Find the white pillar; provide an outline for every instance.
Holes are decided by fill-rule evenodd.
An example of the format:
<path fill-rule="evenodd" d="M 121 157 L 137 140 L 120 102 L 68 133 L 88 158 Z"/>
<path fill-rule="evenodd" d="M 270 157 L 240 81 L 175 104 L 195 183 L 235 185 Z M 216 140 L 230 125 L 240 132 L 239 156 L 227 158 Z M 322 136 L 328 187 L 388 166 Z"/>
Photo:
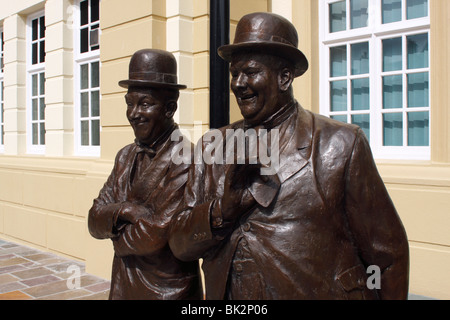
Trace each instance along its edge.
<path fill-rule="evenodd" d="M 69 0 L 47 0 L 45 9 L 46 33 L 46 88 L 45 92 L 46 110 L 45 118 L 46 122 L 46 155 L 51 156 L 65 156 L 73 154 L 74 146 L 74 137 L 73 132 L 74 122 L 73 93 L 74 89 L 73 76 L 73 39 L 72 20 L 73 8 Z"/>
<path fill-rule="evenodd" d="M 174 54 L 178 65 L 178 82 L 187 85 L 187 89 L 180 91 L 180 97 L 178 103 L 178 109 L 174 117 L 175 121 L 182 126 L 185 124 L 192 124 L 194 120 L 194 60 L 193 47 L 194 27 L 193 14 L 194 16 L 194 9 L 191 1 L 179 0 L 166 0 L 166 14 L 167 18 L 166 29 L 166 50 Z"/>
<path fill-rule="evenodd" d="M 271 1 L 271 8 L 272 12 L 280 15 L 292 22 L 293 12 L 292 13 L 293 7 L 293 0 L 275 0 Z"/>
<path fill-rule="evenodd" d="M 6 155 L 17 155 L 26 153 L 26 55 L 26 17 L 16 14 L 7 17 L 4 21 L 4 39 L 5 43 L 4 52 L 4 121 L 5 136 L 4 151 Z"/>

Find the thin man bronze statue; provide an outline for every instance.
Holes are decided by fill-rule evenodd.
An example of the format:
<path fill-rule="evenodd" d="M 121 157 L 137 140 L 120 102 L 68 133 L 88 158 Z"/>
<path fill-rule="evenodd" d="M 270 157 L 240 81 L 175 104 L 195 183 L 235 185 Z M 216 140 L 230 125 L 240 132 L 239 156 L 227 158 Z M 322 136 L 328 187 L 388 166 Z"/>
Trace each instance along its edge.
<path fill-rule="evenodd" d="M 175 58 L 170 52 L 152 49 L 144 49 L 136 52 L 131 58 L 129 68 L 129 79 L 120 81 L 119 85 L 128 89 L 125 99 L 127 106 L 126 114 L 136 137 L 135 142 L 122 148 L 116 156 L 113 170 L 89 212 L 88 224 L 91 235 L 99 239 L 111 239 L 114 245 L 114 254 L 110 295 L 110 299 L 144 299 L 161 300 L 184 299 L 201 299 L 202 295 L 197 262 L 182 262 L 174 257 L 168 245 L 168 231 L 173 214 L 182 197 L 187 177 L 188 165 L 183 164 L 175 165 L 171 159 L 172 150 L 176 144 L 170 137 L 173 131 L 179 128 L 172 118 L 176 110 L 180 90 L 187 87 L 177 83 L 177 67 Z"/>
<path fill-rule="evenodd" d="M 175 256 L 187 262 L 203 257 L 207 299 L 405 299 L 408 293 L 409 255 L 407 237 L 404 228 L 378 172 L 367 140 L 362 130 L 354 125 L 341 123 L 303 109 L 293 97 L 292 81 L 307 71 L 308 63 L 304 54 L 297 48 L 298 36 L 295 28 L 287 19 L 272 13 L 254 13 L 245 16 L 238 22 L 234 43 L 219 48 L 219 55 L 231 64 L 231 87 L 244 119 L 220 129 L 226 141 L 226 130 L 249 129 L 279 132 L 279 165 L 276 174 L 263 176 L 258 168 L 262 163 L 220 164 L 213 160 L 192 165 L 184 198 L 184 206 L 171 229 L 170 244 Z M 370 280 L 371 270 L 379 270 L 379 285 L 373 285 Z M 203 151 L 212 144 L 205 139 L 202 143 Z"/>

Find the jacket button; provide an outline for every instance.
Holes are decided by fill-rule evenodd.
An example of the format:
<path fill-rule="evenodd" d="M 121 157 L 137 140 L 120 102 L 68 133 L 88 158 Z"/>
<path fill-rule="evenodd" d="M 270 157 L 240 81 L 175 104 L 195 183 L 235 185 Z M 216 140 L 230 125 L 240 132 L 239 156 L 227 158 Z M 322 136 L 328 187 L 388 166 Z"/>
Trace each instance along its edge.
<path fill-rule="evenodd" d="M 250 222 L 249 224 L 248 222 L 243 225 L 243 230 L 246 232 L 250 231 L 251 227 Z"/>
<path fill-rule="evenodd" d="M 239 273 L 240 272 L 242 272 L 243 268 L 241 264 L 236 264 L 234 267 L 235 271 Z"/>

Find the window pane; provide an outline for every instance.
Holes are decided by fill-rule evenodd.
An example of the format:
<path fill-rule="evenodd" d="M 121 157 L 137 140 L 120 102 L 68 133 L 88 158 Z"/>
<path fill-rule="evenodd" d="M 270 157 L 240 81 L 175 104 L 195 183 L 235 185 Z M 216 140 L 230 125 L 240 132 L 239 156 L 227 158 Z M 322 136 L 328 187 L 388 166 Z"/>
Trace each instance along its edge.
<path fill-rule="evenodd" d="M 429 64 L 428 61 L 428 34 L 428 33 L 410 36 L 407 37 L 408 63 L 408 69 L 423 68 L 427 68 Z"/>
<path fill-rule="evenodd" d="M 403 130 L 402 113 L 388 113 L 383 115 L 383 146 L 403 146 Z"/>
<path fill-rule="evenodd" d="M 370 108 L 369 82 L 369 78 L 364 78 L 362 79 L 355 79 L 351 81 L 352 89 L 352 110 L 369 110 Z"/>
<path fill-rule="evenodd" d="M 91 0 L 91 22 L 94 22 L 99 20 L 99 0 Z"/>
<path fill-rule="evenodd" d="M 32 126 L 32 143 L 33 145 L 37 145 L 38 143 L 38 125 L 37 123 L 33 123 Z"/>
<path fill-rule="evenodd" d="M 91 140 L 93 146 L 99 146 L 100 144 L 100 129 L 99 120 L 92 120 L 91 122 L 92 138 L 92 142 Z"/>
<path fill-rule="evenodd" d="M 81 145 L 85 146 L 89 145 L 89 121 L 81 121 Z"/>
<path fill-rule="evenodd" d="M 96 25 L 91 27 L 91 30 L 89 34 L 90 39 L 89 40 L 89 45 L 91 48 L 91 50 L 95 50 L 95 48 L 98 49 L 99 37 L 99 31 L 98 29 L 99 25 Z"/>
<path fill-rule="evenodd" d="M 37 64 L 38 62 L 38 43 L 33 43 L 32 46 L 32 64 Z"/>
<path fill-rule="evenodd" d="M 426 0 L 408 0 L 406 1 L 407 13 L 407 19 L 412 19 L 417 18 L 424 17 L 428 16 L 428 1 Z"/>
<path fill-rule="evenodd" d="M 38 120 L 38 99 L 32 99 L 32 119 L 33 121 Z"/>
<path fill-rule="evenodd" d="M 386 109 L 398 108 L 402 108 L 403 104 L 402 92 L 403 90 L 402 79 L 402 75 L 397 75 L 393 76 L 387 76 L 383 77 L 383 108 Z"/>
<path fill-rule="evenodd" d="M 399 38 L 387 39 L 383 40 L 383 71 L 387 71 L 402 70 L 402 40 L 400 36 Z"/>
<path fill-rule="evenodd" d="M 39 133 L 40 139 L 40 143 L 38 144 L 44 145 L 45 143 L 45 123 L 40 123 L 39 127 L 40 127 Z"/>
<path fill-rule="evenodd" d="M 43 98 L 38 99 L 40 100 L 39 107 L 39 118 L 40 120 L 44 120 L 45 118 L 45 99 Z"/>
<path fill-rule="evenodd" d="M 44 120 L 45 118 L 45 98 L 40 98 L 39 101 L 39 118 L 40 120 Z"/>
<path fill-rule="evenodd" d="M 330 32 L 336 32 L 346 30 L 346 1 L 342 1 L 330 4 L 329 5 L 329 16 L 330 28 Z"/>
<path fill-rule="evenodd" d="M 99 87 L 99 62 L 95 62 L 91 64 L 91 88 Z"/>
<path fill-rule="evenodd" d="M 346 46 L 341 46 L 337 47 L 334 47 L 330 48 L 330 76 L 333 77 L 342 76 L 346 76 L 347 72 L 347 53 Z"/>
<path fill-rule="evenodd" d="M 91 115 L 92 117 L 96 117 L 99 116 L 99 91 L 94 91 L 92 92 L 91 93 Z"/>
<path fill-rule="evenodd" d="M 329 118 L 345 123 L 347 123 L 347 115 L 333 115 Z"/>
<path fill-rule="evenodd" d="M 331 107 L 331 111 L 347 111 L 347 83 L 346 79 L 341 81 L 335 81 L 330 83 L 330 93 Z"/>
<path fill-rule="evenodd" d="M 429 87 L 428 72 L 422 73 L 410 74 L 407 76 L 408 80 L 408 107 L 429 107 Z"/>
<path fill-rule="evenodd" d="M 39 52 L 39 61 L 40 63 L 45 62 L 45 41 L 40 41 L 39 44 L 40 49 Z"/>
<path fill-rule="evenodd" d="M 358 114 L 356 115 L 352 115 L 352 124 L 358 125 L 363 131 L 365 134 L 368 140 L 370 141 L 370 115 L 368 114 Z"/>
<path fill-rule="evenodd" d="M 89 7 L 88 6 L 88 0 L 87 0 L 80 2 L 80 24 L 81 26 L 85 25 L 89 23 L 88 12 Z"/>
<path fill-rule="evenodd" d="M 38 39 L 38 19 L 34 19 L 33 21 L 32 19 L 32 39 L 33 41 Z"/>
<path fill-rule="evenodd" d="M 354 44 L 351 45 L 351 71 L 353 75 L 369 73 L 369 46 L 367 41 L 362 43 Z"/>
<path fill-rule="evenodd" d="M 429 146 L 429 112 L 409 112 L 408 115 L 408 146 Z"/>
<path fill-rule="evenodd" d="M 89 93 L 87 92 L 83 92 L 85 93 L 81 93 L 81 117 L 89 117 Z"/>
<path fill-rule="evenodd" d="M 32 96 L 37 96 L 38 94 L 38 77 L 37 79 L 38 75 L 37 74 L 33 74 L 32 77 Z"/>
<path fill-rule="evenodd" d="M 40 38 L 44 38 L 45 36 L 45 16 L 41 16 L 43 17 L 40 17 L 40 23 L 39 21 L 40 27 L 40 33 L 39 31 Z"/>
<path fill-rule="evenodd" d="M 399 21 L 401 21 L 402 16 L 401 7 L 401 0 L 382 0 L 382 17 L 383 23 L 389 23 Z"/>
<path fill-rule="evenodd" d="M 81 89 L 85 89 L 89 88 L 89 64 L 85 64 L 80 66 L 80 79 L 81 77 L 80 83 L 80 87 Z"/>
<path fill-rule="evenodd" d="M 350 0 L 351 16 L 351 27 L 352 29 L 364 27 L 367 27 L 368 23 L 368 0 Z"/>
<path fill-rule="evenodd" d="M 39 88 L 40 95 L 46 94 L 45 93 L 45 73 L 43 72 L 39 74 L 39 87 L 40 89 Z"/>
<path fill-rule="evenodd" d="M 89 28 L 85 28 L 80 30 L 80 53 L 84 53 L 89 51 L 88 47 L 89 45 L 89 39 L 88 35 L 89 31 Z"/>

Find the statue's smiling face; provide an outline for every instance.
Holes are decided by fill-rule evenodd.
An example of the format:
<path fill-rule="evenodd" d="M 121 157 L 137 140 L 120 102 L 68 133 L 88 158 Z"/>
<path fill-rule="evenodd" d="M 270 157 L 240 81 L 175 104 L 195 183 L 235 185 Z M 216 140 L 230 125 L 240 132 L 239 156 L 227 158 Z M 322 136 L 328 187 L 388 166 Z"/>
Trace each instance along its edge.
<path fill-rule="evenodd" d="M 262 54 L 254 54 L 239 54 L 234 56 L 231 62 L 230 70 L 232 78 L 231 81 L 231 88 L 236 98 L 237 102 L 242 114 L 246 121 L 255 125 L 259 124 L 275 112 L 280 106 L 277 105 L 279 93 L 278 73 L 270 67 L 270 57 Z"/>
<path fill-rule="evenodd" d="M 134 131 L 135 136 L 139 142 L 149 145 L 158 138 L 165 128 L 164 124 L 167 120 L 166 113 L 166 101 L 157 90 L 149 88 L 130 88 L 125 97 L 127 108 L 127 117 Z"/>

